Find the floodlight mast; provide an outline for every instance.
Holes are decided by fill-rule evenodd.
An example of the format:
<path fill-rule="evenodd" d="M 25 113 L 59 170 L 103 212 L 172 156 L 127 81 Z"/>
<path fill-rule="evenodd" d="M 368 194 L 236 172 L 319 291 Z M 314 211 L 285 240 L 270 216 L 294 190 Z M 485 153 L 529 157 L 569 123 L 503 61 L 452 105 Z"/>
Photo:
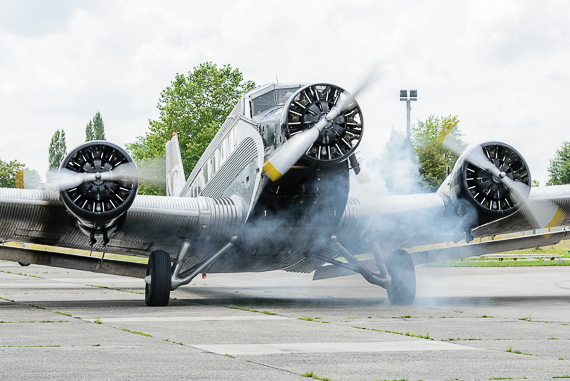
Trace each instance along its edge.
<path fill-rule="evenodd" d="M 411 147 L 411 128 L 410 121 L 411 101 L 417 101 L 417 90 L 410 90 L 410 97 L 408 97 L 408 91 L 406 90 L 400 90 L 400 101 L 406 101 L 407 105 L 407 142 L 410 147 Z"/>

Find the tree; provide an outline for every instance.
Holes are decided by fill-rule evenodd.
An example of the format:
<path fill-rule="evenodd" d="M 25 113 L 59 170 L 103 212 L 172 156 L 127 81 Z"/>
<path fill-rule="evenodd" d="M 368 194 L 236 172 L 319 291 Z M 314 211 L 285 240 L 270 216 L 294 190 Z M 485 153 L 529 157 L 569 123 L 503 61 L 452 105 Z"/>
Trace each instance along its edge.
<path fill-rule="evenodd" d="M 104 125 L 100 112 L 97 112 L 93 118 L 93 120 L 88 122 L 86 126 L 86 141 L 99 140 L 106 140 L 105 136 Z"/>
<path fill-rule="evenodd" d="M 57 129 L 52 137 L 49 148 L 49 159 L 48 172 L 46 176 L 49 182 L 55 180 L 57 170 L 61 164 L 61 163 L 67 154 L 66 144 L 65 137 L 65 133 L 63 129 L 61 131 Z"/>
<path fill-rule="evenodd" d="M 418 125 L 414 127 L 413 132 L 412 143 L 419 160 L 419 172 L 425 189 L 431 191 L 435 191 L 445 179 L 446 175 L 445 166 L 453 167 L 458 158 L 455 153 L 443 146 L 444 141 L 461 151 L 467 146 L 461 139 L 462 134 L 456 128 L 459 122 L 457 116 L 437 117 L 431 115 L 424 121 L 418 121 Z"/>
<path fill-rule="evenodd" d="M 100 112 L 97 112 L 94 117 L 93 120 L 93 135 L 94 139 L 92 140 L 106 140 L 105 136 L 104 125 Z"/>
<path fill-rule="evenodd" d="M 90 120 L 86 126 L 86 142 L 90 141 L 95 140 L 92 120 L 91 122 Z"/>
<path fill-rule="evenodd" d="M 20 163 L 16 160 L 11 161 L 7 162 L 0 160 L 0 188 L 16 188 L 16 181 L 17 173 L 25 167 L 24 164 Z"/>
<path fill-rule="evenodd" d="M 549 174 L 549 179 L 546 185 L 557 185 L 570 184 L 570 141 L 564 141 L 561 146 L 556 152 L 554 156 L 551 160 L 547 170 Z"/>
<path fill-rule="evenodd" d="M 135 160 L 139 161 L 146 158 L 164 156 L 166 142 L 171 139 L 173 132 L 177 132 L 181 149 L 181 154 L 185 173 L 189 174 L 220 127 L 239 99 L 241 95 L 253 89 L 256 85 L 251 81 L 244 81 L 242 73 L 237 69 L 232 69 L 229 64 L 219 68 L 214 64 L 207 62 L 196 67 L 186 75 L 176 74 L 174 81 L 162 92 L 157 106 L 160 112 L 159 120 L 149 120 L 149 132 L 144 136 L 139 136 L 135 142 L 127 145 L 128 150 Z"/>

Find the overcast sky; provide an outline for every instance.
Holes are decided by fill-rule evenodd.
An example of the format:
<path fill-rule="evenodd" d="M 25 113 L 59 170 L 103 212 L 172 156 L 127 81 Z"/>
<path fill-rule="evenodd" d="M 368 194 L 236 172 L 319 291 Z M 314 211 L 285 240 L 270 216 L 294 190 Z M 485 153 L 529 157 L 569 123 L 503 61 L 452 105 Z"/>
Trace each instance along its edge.
<path fill-rule="evenodd" d="M 46 175 L 49 141 L 57 128 L 66 130 L 68 150 L 84 141 L 86 124 L 98 110 L 102 114 L 108 140 L 122 145 L 147 132 L 148 119 L 156 119 L 159 94 L 178 73 L 186 73 L 202 62 L 211 61 L 219 65 L 228 64 L 243 71 L 245 78 L 262 84 L 275 81 L 276 74 L 281 82 L 330 82 L 351 91 L 375 61 L 379 62 L 381 79 L 357 99 L 363 110 L 365 131 L 360 155 L 365 159 L 377 156 L 393 127 L 405 132 L 406 118 L 405 103 L 399 101 L 399 89 L 418 89 L 418 100 L 412 106 L 412 121 L 423 120 L 431 114 L 438 116 L 457 115 L 467 142 L 498 140 L 511 144 L 522 153 L 529 164 L 533 178 L 545 183 L 549 160 L 563 140 L 570 140 L 569 115 L 570 3 L 529 1 L 309 1 L 130 1 L 0 1 L 0 160 L 18 160 Z"/>

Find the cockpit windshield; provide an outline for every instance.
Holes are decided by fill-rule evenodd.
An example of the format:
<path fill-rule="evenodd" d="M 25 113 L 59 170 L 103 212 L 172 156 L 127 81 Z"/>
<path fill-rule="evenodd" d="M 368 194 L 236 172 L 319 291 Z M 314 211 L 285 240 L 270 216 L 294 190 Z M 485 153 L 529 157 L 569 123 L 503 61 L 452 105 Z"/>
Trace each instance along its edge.
<path fill-rule="evenodd" d="M 281 88 L 270 91 L 252 100 L 252 116 L 255 116 L 279 104 L 285 103 L 288 99 L 299 87 L 294 87 L 292 88 Z"/>

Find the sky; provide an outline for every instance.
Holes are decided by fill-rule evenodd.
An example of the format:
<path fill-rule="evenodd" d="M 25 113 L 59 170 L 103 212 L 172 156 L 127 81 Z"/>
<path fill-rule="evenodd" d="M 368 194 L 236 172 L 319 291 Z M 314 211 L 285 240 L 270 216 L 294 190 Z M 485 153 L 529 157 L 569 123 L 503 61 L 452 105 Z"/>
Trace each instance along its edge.
<path fill-rule="evenodd" d="M 570 2 L 558 1 L 333 1 L 288 0 L 281 2 L 245 0 L 223 1 L 62 1 L 0 0 L 0 160 L 18 160 L 45 175 L 48 165 L 48 145 L 55 130 L 65 129 L 68 150 L 84 142 L 86 125 L 98 110 L 103 117 L 107 139 L 122 146 L 145 134 L 149 119 L 158 119 L 158 97 L 178 73 L 187 73 L 204 61 L 241 69 L 245 78 L 261 85 L 279 78 L 279 82 L 333 83 L 349 91 L 357 87 L 374 63 L 378 63 L 379 79 L 357 98 L 364 116 L 364 134 L 359 156 L 366 162 L 380 155 L 392 129 L 406 131 L 406 104 L 399 101 L 399 89 L 418 89 L 418 101 L 412 104 L 412 123 L 434 116 L 457 115 L 460 129 L 466 142 L 501 141 L 514 146 L 526 159 L 533 178 L 543 184 L 548 178 L 547 165 L 562 141 L 570 139 L 569 117 L 570 51 Z"/>

